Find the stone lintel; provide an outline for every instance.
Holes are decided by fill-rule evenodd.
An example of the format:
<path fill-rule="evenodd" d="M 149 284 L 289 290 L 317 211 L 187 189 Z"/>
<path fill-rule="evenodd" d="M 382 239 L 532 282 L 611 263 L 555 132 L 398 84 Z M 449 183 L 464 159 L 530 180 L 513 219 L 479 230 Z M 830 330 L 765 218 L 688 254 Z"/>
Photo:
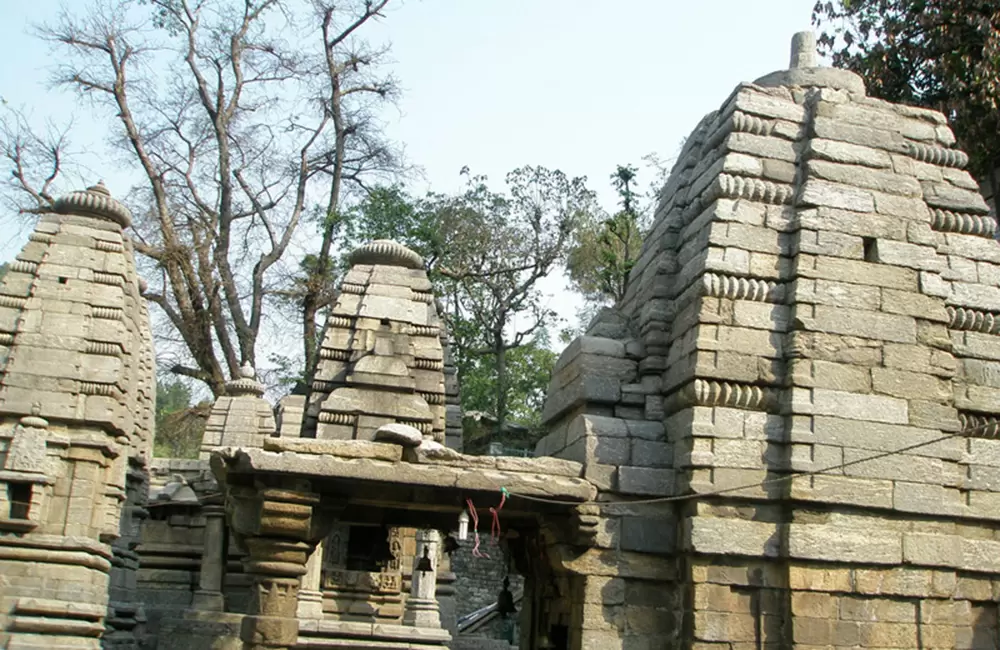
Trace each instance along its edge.
<path fill-rule="evenodd" d="M 374 458 L 344 458 L 329 454 L 301 453 L 290 451 L 267 451 L 263 449 L 222 449 L 212 454 L 212 467 L 217 476 L 236 474 L 268 474 L 314 480 L 349 479 L 355 486 L 365 481 L 376 483 L 403 484 L 411 487 L 452 488 L 460 490 L 499 493 L 501 487 L 506 487 L 511 493 L 570 501 L 589 501 L 596 498 L 597 488 L 584 479 L 550 474 L 543 471 L 516 471 L 484 468 L 476 462 L 480 457 L 468 457 L 471 463 L 464 465 L 460 462 L 462 455 L 456 454 L 446 463 L 425 459 L 421 462 L 390 462 Z M 538 469 L 544 470 L 547 459 L 539 459 Z M 284 439 L 274 439 L 279 445 Z"/>

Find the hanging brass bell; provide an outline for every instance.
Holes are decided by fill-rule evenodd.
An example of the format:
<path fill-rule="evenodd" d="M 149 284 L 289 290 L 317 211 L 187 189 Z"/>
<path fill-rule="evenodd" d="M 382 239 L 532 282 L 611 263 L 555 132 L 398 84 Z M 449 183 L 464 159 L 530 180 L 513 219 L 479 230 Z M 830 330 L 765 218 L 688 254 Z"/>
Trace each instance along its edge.
<path fill-rule="evenodd" d="M 504 577 L 503 586 L 498 595 L 496 610 L 500 617 L 505 618 L 510 614 L 516 613 L 517 611 L 512 594 L 509 589 L 510 581 L 508 577 Z"/>

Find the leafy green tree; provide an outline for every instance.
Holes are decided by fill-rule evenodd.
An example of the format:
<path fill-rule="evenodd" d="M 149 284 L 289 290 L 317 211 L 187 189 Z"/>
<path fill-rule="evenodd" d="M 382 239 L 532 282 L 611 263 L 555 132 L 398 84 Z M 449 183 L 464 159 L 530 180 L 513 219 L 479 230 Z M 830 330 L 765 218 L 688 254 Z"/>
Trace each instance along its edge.
<path fill-rule="evenodd" d="M 567 261 L 567 273 L 574 288 L 593 306 L 618 303 L 624 296 L 630 273 L 640 251 L 644 235 L 645 215 L 640 212 L 640 197 L 636 194 L 635 186 L 638 169 L 630 165 L 624 166 L 619 165 L 611 178 L 620 198 L 621 209 L 612 215 L 590 214 L 575 234 Z"/>
<path fill-rule="evenodd" d="M 207 401 L 197 405 L 192 405 L 192 393 L 187 385 L 179 381 L 169 381 L 157 383 L 157 399 L 155 415 L 156 429 L 154 443 L 154 455 L 160 457 L 183 458 L 197 458 L 210 405 Z"/>
<path fill-rule="evenodd" d="M 931 108 L 944 112 L 952 123 L 959 144 L 970 156 L 970 171 L 981 178 L 991 177 L 994 197 L 997 193 L 995 171 L 1000 165 L 1000 3 L 994 0 L 819 0 L 813 9 L 813 23 L 822 29 L 819 41 L 822 52 L 831 56 L 834 64 L 855 71 L 866 80 L 869 94 L 886 100 Z"/>
<path fill-rule="evenodd" d="M 507 174 L 505 193 L 491 190 L 485 178 L 462 171 L 468 183 L 463 191 L 454 195 L 432 193 L 417 200 L 397 186 L 371 188 L 368 197 L 344 217 L 346 250 L 371 239 L 388 238 L 408 245 L 424 258 L 428 273 L 442 302 L 453 343 L 453 352 L 461 381 L 463 407 L 469 411 L 485 411 L 493 416 L 500 431 L 508 419 L 530 427 L 537 423 L 555 356 L 549 349 L 548 329 L 555 324 L 555 313 L 548 308 L 537 284 L 565 260 L 573 230 L 595 210 L 594 197 L 582 178 L 568 178 L 562 172 L 538 167 L 524 167 Z"/>
<path fill-rule="evenodd" d="M 511 352 L 528 344 L 555 322 L 555 313 L 547 305 L 537 284 L 555 268 L 565 262 L 573 232 L 586 216 L 596 210 L 594 194 L 587 188 L 585 178 L 569 178 L 561 171 L 529 166 L 513 170 L 506 177 L 507 192 L 500 193 L 489 190 L 485 177 L 469 176 L 466 190 L 458 196 L 429 198 L 444 245 L 434 270 L 442 277 L 452 322 L 462 324 L 452 329 L 460 350 L 459 363 L 471 364 L 474 357 L 489 357 L 493 382 L 491 411 L 501 432 L 511 412 Z"/>
<path fill-rule="evenodd" d="M 541 423 L 540 418 L 551 374 L 557 355 L 548 346 L 547 336 L 540 336 L 507 353 L 507 397 L 508 421 L 537 430 Z M 492 413 L 495 406 L 495 387 L 496 365 L 493 355 L 469 356 L 461 366 L 463 407 L 467 411 L 481 411 Z"/>
<path fill-rule="evenodd" d="M 345 221 L 345 237 L 348 251 L 365 242 L 377 239 L 389 239 L 404 244 L 422 256 L 429 269 L 433 269 L 445 243 L 438 228 L 433 202 L 414 199 L 399 185 L 373 187 L 362 201 L 351 210 Z"/>

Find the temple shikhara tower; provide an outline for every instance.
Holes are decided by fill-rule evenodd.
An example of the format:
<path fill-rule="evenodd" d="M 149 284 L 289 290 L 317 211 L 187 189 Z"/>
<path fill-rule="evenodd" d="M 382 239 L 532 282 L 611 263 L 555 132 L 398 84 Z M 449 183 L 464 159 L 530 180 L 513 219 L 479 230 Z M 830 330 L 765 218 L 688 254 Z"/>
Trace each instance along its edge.
<path fill-rule="evenodd" d="M 0 504 L 0 645 L 9 648 L 79 648 L 126 645 L 144 619 L 136 591 L 137 555 L 134 548 L 145 509 L 152 440 L 152 410 L 155 384 L 151 336 L 130 247 L 122 232 L 130 223 L 129 211 L 99 185 L 55 201 L 52 212 L 42 215 L 29 241 L 9 269 L 0 286 Z"/>
<path fill-rule="evenodd" d="M 604 620 L 616 622 L 596 647 L 632 647 L 618 639 L 644 636 L 657 648 L 996 648 L 1000 545 L 1000 441 L 995 440 L 1000 402 L 1000 329 L 1000 248 L 994 239 L 995 225 L 942 114 L 867 98 L 863 79 L 847 71 L 816 67 L 813 36 L 800 33 L 793 41 L 791 67 L 739 87 L 694 129 L 661 195 L 659 209 L 621 305 L 607 312 L 559 360 L 545 415 L 552 431 L 539 450 L 585 463 L 585 473 L 609 495 L 665 501 L 630 507 L 619 521 L 618 549 L 658 556 L 659 587 L 636 589 L 658 613 L 632 618 L 631 581 L 605 591 Z M 587 377 L 560 385 L 560 375 Z"/>
<path fill-rule="evenodd" d="M 790 67 L 740 86 L 696 126 L 660 195 L 659 207 L 621 303 L 603 311 L 555 364 L 542 418 L 546 431 L 533 458 L 462 455 L 459 389 L 446 327 L 420 256 L 396 242 L 374 241 L 354 251 L 325 325 L 313 384 L 273 405 L 249 364 L 232 378 L 208 415 L 199 459 L 151 458 L 154 357 L 148 318 L 127 235 L 130 213 L 100 185 L 56 201 L 0 283 L 0 648 L 260 649 L 325 648 L 500 650 L 511 643 L 469 635 L 469 628 L 515 608 L 520 650 L 989 649 L 1000 647 L 1000 254 L 995 223 L 943 114 L 869 98 L 863 80 L 851 72 L 817 66 L 812 34 L 794 37 Z M 449 560 L 494 529 L 498 568 L 523 577 L 523 590 L 474 607 L 457 594 L 464 578 Z"/>

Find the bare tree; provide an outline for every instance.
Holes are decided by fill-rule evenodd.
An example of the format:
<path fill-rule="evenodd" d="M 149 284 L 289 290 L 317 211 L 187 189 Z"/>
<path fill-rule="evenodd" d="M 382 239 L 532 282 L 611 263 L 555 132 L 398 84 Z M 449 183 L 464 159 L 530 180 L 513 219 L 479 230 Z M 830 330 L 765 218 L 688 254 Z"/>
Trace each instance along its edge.
<path fill-rule="evenodd" d="M 56 45 L 64 61 L 55 72 L 57 83 L 109 110 L 114 119 L 113 142 L 143 178 L 128 197 L 135 216 L 134 241 L 152 276 L 145 298 L 157 305 L 179 335 L 190 362 L 173 364 L 172 372 L 202 381 L 218 396 L 245 361 L 256 365 L 264 312 L 279 290 L 303 304 L 306 360 L 312 360 L 317 314 L 330 301 L 329 271 L 346 184 L 363 189 L 368 179 L 390 176 L 401 170 L 394 148 L 383 138 L 376 116 L 380 104 L 396 97 L 394 79 L 377 76 L 386 51 L 369 49 L 359 37 L 362 27 L 379 17 L 390 0 L 310 0 L 305 11 L 288 0 L 148 0 L 141 9 L 127 0 L 111 0 L 81 16 L 64 10 L 55 22 L 39 28 L 41 36 Z M 6 130 L 3 153 L 16 170 L 13 179 L 32 209 L 46 208 L 60 170 L 62 146 L 24 132 Z M 303 223 L 319 216 L 323 236 L 317 251 L 308 255 L 297 283 L 288 277 L 286 256 L 293 243 L 303 239 Z M 18 166 L 37 150 L 56 164 L 41 184 Z"/>

